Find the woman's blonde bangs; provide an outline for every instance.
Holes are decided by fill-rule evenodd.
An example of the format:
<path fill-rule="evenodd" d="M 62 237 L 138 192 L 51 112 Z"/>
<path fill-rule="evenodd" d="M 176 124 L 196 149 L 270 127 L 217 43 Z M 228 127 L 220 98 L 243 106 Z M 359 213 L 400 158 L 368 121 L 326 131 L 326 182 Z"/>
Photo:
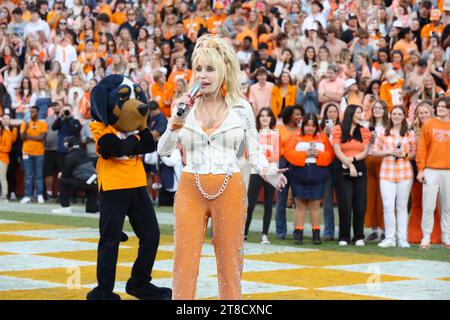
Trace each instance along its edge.
<path fill-rule="evenodd" d="M 198 65 L 199 61 L 210 61 L 217 71 L 218 77 L 218 82 L 214 90 L 218 95 L 223 81 L 224 79 L 226 81 L 227 93 L 226 99 L 232 106 L 237 104 L 242 95 L 242 91 L 240 79 L 240 65 L 234 48 L 228 40 L 209 34 L 205 34 L 198 39 L 192 56 L 193 76 L 190 85 L 191 86 L 196 74 L 196 68 Z"/>

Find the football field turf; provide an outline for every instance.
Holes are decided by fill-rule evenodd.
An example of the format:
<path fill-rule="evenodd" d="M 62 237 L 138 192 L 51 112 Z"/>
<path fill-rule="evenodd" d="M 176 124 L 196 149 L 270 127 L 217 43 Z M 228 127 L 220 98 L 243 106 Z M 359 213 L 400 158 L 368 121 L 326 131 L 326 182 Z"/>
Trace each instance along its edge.
<path fill-rule="evenodd" d="M 435 246 L 428 250 L 419 250 L 416 245 L 409 249 L 390 248 L 382 249 L 371 243 L 362 249 L 352 246 L 340 248 L 333 242 L 317 246 L 309 245 L 310 239 L 302 246 L 293 245 L 292 240 L 273 240 L 271 245 L 258 244 L 258 232 L 252 232 L 249 243 L 244 246 L 244 268 L 242 278 L 243 299 L 446 299 L 450 299 L 450 250 Z M 0 212 L 0 299 L 85 299 L 86 293 L 96 285 L 96 252 L 98 237 L 98 216 L 61 216 L 38 213 Z M 153 274 L 154 284 L 171 287 L 173 259 L 173 229 L 171 223 L 161 223 L 161 239 Z M 202 252 L 197 292 L 198 299 L 217 299 L 217 273 L 213 247 L 208 236 Z M 130 237 L 129 241 L 121 244 L 117 271 L 115 291 L 125 299 L 134 299 L 124 292 L 125 283 L 130 274 L 132 265 L 137 253 L 138 241 L 127 222 L 124 228 Z M 159 222 L 169 220 L 166 213 L 158 213 Z"/>

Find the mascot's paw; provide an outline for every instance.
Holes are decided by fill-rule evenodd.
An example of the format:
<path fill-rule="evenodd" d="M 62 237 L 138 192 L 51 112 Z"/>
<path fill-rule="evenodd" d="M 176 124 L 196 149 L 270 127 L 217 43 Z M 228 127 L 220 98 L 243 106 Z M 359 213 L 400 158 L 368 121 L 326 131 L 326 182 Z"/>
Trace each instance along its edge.
<path fill-rule="evenodd" d="M 121 235 L 121 237 L 120 242 L 124 242 L 128 241 L 129 238 L 128 237 L 126 233 L 122 232 Z"/>
<path fill-rule="evenodd" d="M 126 292 L 130 295 L 142 300 L 171 300 L 172 295 L 172 291 L 170 288 L 158 287 L 153 284 L 149 282 L 143 283 L 136 283 L 129 279 L 126 284 Z"/>
<path fill-rule="evenodd" d="M 118 294 L 111 292 L 107 291 L 103 291 L 95 289 L 94 289 L 87 294 L 87 300 L 121 300 L 120 296 Z"/>

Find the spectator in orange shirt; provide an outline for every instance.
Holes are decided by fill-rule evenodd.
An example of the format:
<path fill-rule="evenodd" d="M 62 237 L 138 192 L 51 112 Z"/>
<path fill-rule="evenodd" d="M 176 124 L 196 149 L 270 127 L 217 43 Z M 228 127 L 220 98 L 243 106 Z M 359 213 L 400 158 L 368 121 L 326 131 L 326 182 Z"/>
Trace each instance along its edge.
<path fill-rule="evenodd" d="M 432 9 L 430 15 L 430 23 L 424 26 L 421 30 L 422 46 L 422 50 L 424 50 L 428 48 L 429 42 L 430 37 L 435 34 L 439 36 L 440 37 L 443 32 L 445 26 L 444 24 L 440 22 L 441 16 L 441 12 L 437 9 Z"/>
<path fill-rule="evenodd" d="M 409 61 L 409 55 L 411 51 L 416 51 L 418 50 L 417 46 L 414 41 L 414 34 L 411 29 L 412 28 L 406 27 L 408 28 L 402 28 L 397 36 L 401 39 L 400 40 L 396 42 L 393 48 L 393 50 L 400 50 L 402 53 L 404 57 L 404 61 L 407 62 Z"/>
<path fill-rule="evenodd" d="M 399 77 L 395 71 L 391 69 L 386 72 L 386 81 L 383 82 L 380 89 L 380 99 L 384 100 L 387 103 L 389 112 L 391 111 L 394 105 L 402 105 L 402 91 L 404 80 L 399 78 Z"/>
<path fill-rule="evenodd" d="M 48 130 L 48 126 L 46 122 L 38 119 L 39 109 L 36 105 L 30 108 L 30 122 L 23 121 L 20 127 L 20 132 L 22 140 L 23 140 L 22 153 L 23 164 L 25 173 L 25 196 L 19 203 L 24 204 L 29 203 L 33 194 L 33 177 L 34 179 L 38 203 L 44 203 L 43 192 L 43 175 L 44 153 L 44 142 L 46 134 Z"/>
<path fill-rule="evenodd" d="M 197 7 L 195 4 L 190 4 L 188 10 L 189 16 L 190 17 L 184 20 L 183 21 L 184 25 L 187 31 L 187 36 L 194 42 L 195 42 L 197 37 L 197 33 L 201 26 L 202 25 L 206 27 L 207 23 L 204 19 L 196 15 Z"/>
<path fill-rule="evenodd" d="M 187 68 L 186 58 L 184 56 L 180 56 L 175 59 L 175 64 L 170 75 L 167 81 L 168 82 L 172 84 L 176 89 L 177 85 L 177 81 L 181 79 L 184 79 L 188 84 L 191 78 L 192 72 L 189 68 Z"/>
<path fill-rule="evenodd" d="M 247 23 L 245 19 L 246 18 L 239 18 L 234 24 L 235 29 L 237 33 L 235 40 L 234 39 L 233 44 L 237 47 L 241 47 L 245 37 L 249 36 L 252 40 L 252 44 L 255 49 L 259 48 L 258 47 L 258 40 L 255 33 L 247 27 Z"/>
<path fill-rule="evenodd" d="M 0 120 L 0 177 L 1 193 L 0 202 L 7 202 L 8 189 L 7 176 L 7 168 L 9 164 L 9 152 L 11 151 L 12 141 L 12 135 L 9 130 L 6 130 L 3 124 L 3 121 Z"/>
<path fill-rule="evenodd" d="M 58 0 L 54 2 L 53 6 L 53 10 L 50 11 L 47 16 L 47 21 L 49 25 L 52 30 L 56 28 L 60 19 L 64 16 L 66 8 L 65 7 L 64 2 Z"/>
<path fill-rule="evenodd" d="M 102 14 L 106 14 L 110 19 L 112 15 L 112 13 L 110 6 L 106 3 L 106 0 L 97 0 L 97 5 L 94 10 L 98 15 L 98 17 Z"/>
<path fill-rule="evenodd" d="M 435 103 L 436 118 L 427 120 L 421 129 L 416 159 L 418 171 L 417 180 L 423 184 L 423 206 L 422 225 L 423 237 L 421 243 L 421 248 L 430 248 L 430 236 L 432 232 L 434 223 L 434 213 L 436 205 L 436 200 L 439 194 L 440 205 L 442 238 L 445 248 L 450 248 L 450 159 L 447 155 L 450 147 L 450 97 L 440 97 Z"/>
<path fill-rule="evenodd" d="M 310 212 L 310 219 L 312 227 L 313 239 L 313 244 L 321 244 L 320 235 L 320 203 L 323 198 L 325 181 L 330 173 L 328 166 L 332 163 L 334 156 L 331 144 L 327 135 L 322 133 L 318 121 L 317 115 L 310 113 L 306 113 L 302 123 L 300 133 L 292 135 L 287 143 L 284 151 L 286 160 L 292 165 L 290 172 L 290 182 L 294 199 L 296 204 L 295 217 L 295 224 L 294 239 L 296 244 L 303 244 L 303 234 L 306 212 L 309 206 Z"/>
<path fill-rule="evenodd" d="M 117 25 L 121 25 L 125 22 L 127 18 L 126 13 L 126 4 L 125 0 L 118 0 L 115 4 L 115 9 L 114 7 L 113 13 L 111 18 L 112 22 L 116 24 Z"/>
<path fill-rule="evenodd" d="M 171 114 L 171 108 L 172 100 L 174 93 L 174 86 L 170 83 L 166 81 L 166 77 L 164 73 L 157 71 L 159 72 L 155 72 L 154 77 L 155 83 L 152 85 L 151 90 L 153 100 L 157 102 L 159 107 L 161 111 L 166 117 L 170 118 Z"/>
<path fill-rule="evenodd" d="M 214 5 L 214 13 L 208 20 L 206 25 L 209 32 L 213 34 L 217 34 L 221 25 L 222 25 L 225 20 L 227 16 L 224 12 L 225 7 L 224 6 L 221 2 L 216 1 Z"/>
<path fill-rule="evenodd" d="M 97 58 L 101 56 L 98 52 L 95 51 L 95 43 L 93 39 L 86 39 L 85 44 L 85 48 L 80 53 L 78 57 L 78 61 L 79 61 L 82 67 L 84 74 L 86 75 L 91 71 L 93 70 L 94 63 Z"/>

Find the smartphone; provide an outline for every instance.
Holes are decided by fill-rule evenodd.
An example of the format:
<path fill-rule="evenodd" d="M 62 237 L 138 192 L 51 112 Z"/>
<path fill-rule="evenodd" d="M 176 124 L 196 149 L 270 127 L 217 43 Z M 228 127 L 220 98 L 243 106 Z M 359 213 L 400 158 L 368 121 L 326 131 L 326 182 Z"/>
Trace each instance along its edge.
<path fill-rule="evenodd" d="M 326 119 L 325 122 L 327 127 L 329 127 L 331 129 L 333 126 L 333 120 L 331 119 Z"/>

